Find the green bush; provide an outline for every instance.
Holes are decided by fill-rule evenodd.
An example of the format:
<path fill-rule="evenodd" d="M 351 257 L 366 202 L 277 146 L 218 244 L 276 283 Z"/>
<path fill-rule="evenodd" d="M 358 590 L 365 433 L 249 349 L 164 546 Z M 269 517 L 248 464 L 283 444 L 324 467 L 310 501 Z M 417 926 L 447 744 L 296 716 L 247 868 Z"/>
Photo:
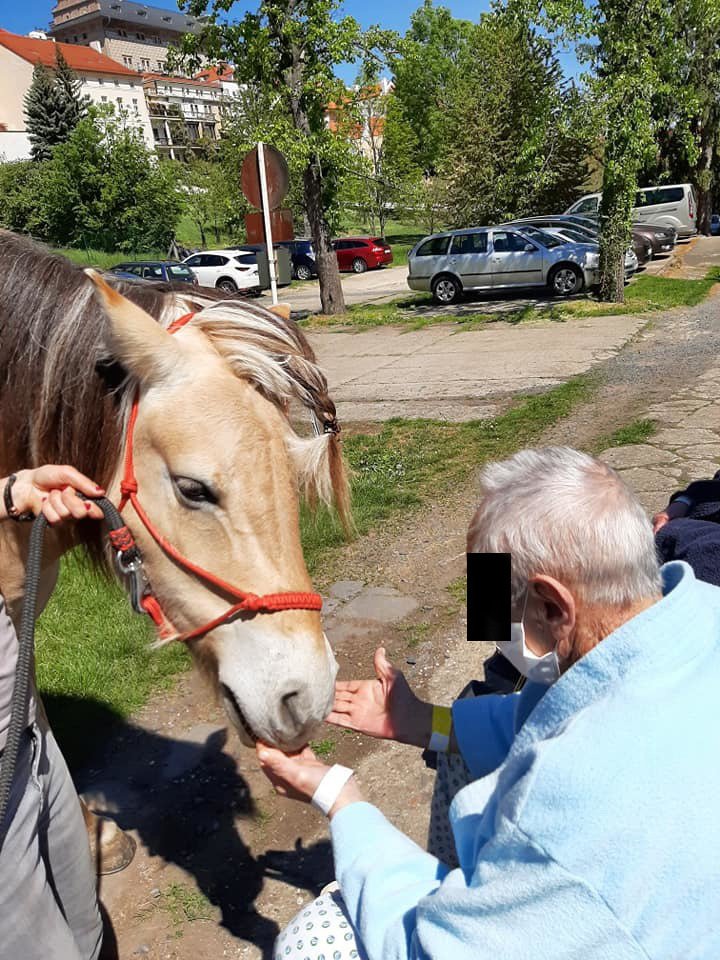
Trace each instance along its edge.
<path fill-rule="evenodd" d="M 49 159 L 37 163 L 22 162 L 10 164 L 0 170 L 0 224 L 15 231 L 27 233 L 53 244 L 111 250 L 166 249 L 172 239 L 183 205 L 173 170 L 168 165 L 158 162 L 154 154 L 146 147 L 138 130 L 126 124 L 124 117 L 92 110 L 90 115 L 79 123 L 66 142 L 56 145 Z"/>

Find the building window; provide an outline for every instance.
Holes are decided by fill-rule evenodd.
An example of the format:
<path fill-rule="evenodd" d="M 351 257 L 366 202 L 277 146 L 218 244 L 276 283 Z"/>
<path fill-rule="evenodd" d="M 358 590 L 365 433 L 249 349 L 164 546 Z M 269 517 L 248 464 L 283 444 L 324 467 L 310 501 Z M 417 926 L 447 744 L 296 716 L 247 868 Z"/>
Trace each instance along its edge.
<path fill-rule="evenodd" d="M 99 85 L 104 85 L 104 79 L 101 77 L 99 77 L 98 80 Z"/>
<path fill-rule="evenodd" d="M 137 116 L 139 114 L 138 99 L 134 98 L 133 99 L 132 101 L 134 112 Z"/>
<path fill-rule="evenodd" d="M 107 96 L 103 96 L 105 95 L 101 96 L 101 102 L 103 103 L 107 103 Z"/>
<path fill-rule="evenodd" d="M 141 67 L 143 70 L 148 71 L 150 70 L 150 61 L 147 59 L 142 58 L 140 61 Z"/>
<path fill-rule="evenodd" d="M 120 37 L 127 37 L 127 31 L 123 29 L 118 29 L 118 33 Z"/>
<path fill-rule="evenodd" d="M 143 33 L 139 33 L 139 31 L 136 35 L 137 39 L 141 41 L 143 41 L 145 40 L 145 36 Z"/>
<path fill-rule="evenodd" d="M 117 103 L 119 108 L 122 108 L 123 106 L 123 101 L 121 97 L 117 97 L 116 100 Z"/>
<path fill-rule="evenodd" d="M 166 61 L 158 61 L 157 63 L 158 69 L 160 72 L 164 72 L 166 68 Z"/>
<path fill-rule="evenodd" d="M 85 33 L 83 33 L 82 36 L 85 41 L 87 38 L 87 34 Z"/>

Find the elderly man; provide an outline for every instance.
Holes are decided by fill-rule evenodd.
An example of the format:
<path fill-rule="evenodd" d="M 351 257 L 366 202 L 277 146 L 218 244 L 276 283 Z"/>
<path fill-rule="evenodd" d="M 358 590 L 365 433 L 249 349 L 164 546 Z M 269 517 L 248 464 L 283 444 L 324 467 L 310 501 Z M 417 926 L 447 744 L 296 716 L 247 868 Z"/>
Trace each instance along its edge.
<path fill-rule="evenodd" d="M 363 799 L 356 781 L 342 768 L 327 769 L 307 750 L 293 758 L 259 744 L 260 759 L 279 792 L 314 802 L 330 816 L 336 871 L 343 896 L 324 897 L 300 913 L 278 940 L 277 958 L 388 958 L 580 960 L 640 960 L 687 957 L 715 960 L 720 954 L 720 831 L 716 809 L 720 786 L 720 732 L 716 705 L 720 674 L 720 589 L 698 581 L 683 562 L 658 567 L 650 524 L 636 499 L 615 472 L 590 456 L 565 448 L 523 451 L 482 471 L 483 498 L 469 528 L 468 550 L 512 554 L 513 627 L 505 652 L 530 680 L 520 693 L 460 701 L 453 707 L 453 738 L 476 779 L 457 794 L 449 813 L 460 866 L 453 870 L 411 842 Z M 402 684 L 355 683 L 340 690 L 335 714 L 345 713 L 346 724 L 390 737 L 400 725 L 406 740 L 427 736 L 433 708 L 410 698 Z M 407 709 L 391 701 L 398 689 Z"/>

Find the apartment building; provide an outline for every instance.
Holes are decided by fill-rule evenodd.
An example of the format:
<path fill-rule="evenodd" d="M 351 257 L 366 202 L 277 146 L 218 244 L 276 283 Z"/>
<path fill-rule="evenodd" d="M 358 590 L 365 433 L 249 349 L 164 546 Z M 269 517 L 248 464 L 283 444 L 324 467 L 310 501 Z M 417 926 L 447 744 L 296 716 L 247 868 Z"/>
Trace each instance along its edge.
<path fill-rule="evenodd" d="M 152 148 L 155 142 L 144 94 L 142 76 L 91 48 L 56 42 L 39 33 L 25 37 L 0 29 L 0 153 L 0 160 L 24 159 L 30 157 L 30 143 L 27 132 L 24 110 L 24 99 L 31 85 L 34 67 L 39 63 L 51 68 L 56 65 L 56 52 L 58 47 L 81 83 L 81 93 L 88 96 L 93 103 L 111 105 L 140 130 L 147 145 Z"/>
<path fill-rule="evenodd" d="M 219 139 L 223 90 L 219 80 L 193 79 L 166 75 L 146 74 L 144 78 L 144 88 L 155 148 L 159 155 L 164 155 L 174 159 L 181 159 L 190 151 L 204 149 L 207 142 Z"/>
<path fill-rule="evenodd" d="M 196 19 L 179 11 L 154 7 L 128 0 L 58 0 L 52 12 L 51 36 L 60 41 L 93 47 L 128 68 L 143 73 L 167 73 L 169 49 L 178 45 L 183 34 L 197 32 L 202 26 Z"/>

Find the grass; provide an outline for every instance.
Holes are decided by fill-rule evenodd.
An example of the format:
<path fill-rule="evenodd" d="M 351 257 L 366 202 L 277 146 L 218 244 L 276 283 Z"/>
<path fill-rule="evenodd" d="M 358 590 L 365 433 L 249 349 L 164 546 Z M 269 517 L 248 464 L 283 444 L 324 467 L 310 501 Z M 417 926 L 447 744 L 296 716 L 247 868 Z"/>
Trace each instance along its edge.
<path fill-rule="evenodd" d="M 421 294 L 401 297 L 388 302 L 350 305 L 345 313 L 328 316 L 319 314 L 313 315 L 301 321 L 301 326 L 307 326 L 317 329 L 338 326 L 349 326 L 364 328 L 401 324 L 413 324 L 413 318 L 407 313 L 418 305 L 427 302 L 427 298 Z M 440 322 L 434 316 L 431 322 Z"/>
<path fill-rule="evenodd" d="M 189 667 L 189 657 L 184 645 L 174 644 L 156 651 L 150 648 L 153 633 L 148 619 L 133 614 L 125 594 L 116 583 L 107 581 L 89 568 L 76 552 L 64 558 L 58 584 L 38 624 L 36 638 L 37 679 L 57 736 L 71 765 L 84 758 L 118 720 L 127 718 L 145 703 L 151 694 L 172 684 L 174 676 Z"/>
<path fill-rule="evenodd" d="M 175 926 L 199 920 L 210 921 L 215 920 L 217 912 L 206 896 L 199 891 L 178 883 L 170 885 L 161 895 L 159 899 L 159 905 L 161 909 L 168 913 L 172 922 Z"/>
<path fill-rule="evenodd" d="M 652 419 L 638 419 L 620 428 L 610 435 L 598 440 L 596 446 L 602 450 L 607 448 L 638 444 L 642 444 L 652 437 L 658 431 L 658 424 Z"/>
<path fill-rule="evenodd" d="M 459 483 L 464 482 L 479 465 L 488 460 L 509 455 L 513 451 L 537 440 L 546 428 L 568 414 L 575 404 L 589 397 L 593 384 L 589 377 L 579 377 L 543 394 L 521 398 L 509 411 L 493 419 L 460 423 L 432 420 L 391 419 L 383 423 L 377 433 L 346 435 L 344 442 L 345 455 L 352 471 L 353 515 L 358 534 L 362 535 L 391 518 L 449 493 Z M 301 517 L 305 557 L 311 573 L 321 570 L 327 576 L 328 551 L 344 544 L 344 534 L 337 520 L 327 510 L 311 515 L 304 508 Z"/>
<path fill-rule="evenodd" d="M 403 629 L 405 644 L 412 649 L 418 646 L 426 640 L 431 630 L 431 624 L 427 622 L 421 622 L 410 624 Z"/>
<path fill-rule="evenodd" d="M 336 743 L 331 739 L 327 738 L 319 741 L 311 741 L 310 746 L 317 757 L 322 760 L 327 760 L 334 752 L 336 748 Z"/>
<path fill-rule="evenodd" d="M 150 649 L 152 630 L 147 619 L 134 615 L 124 594 L 117 585 L 106 583 L 74 554 L 63 559 L 60 582 L 38 624 L 37 645 L 38 682 L 54 728 L 71 765 L 82 763 L 105 738 L 113 725 L 139 709 L 156 690 L 169 687 L 175 675 L 189 666 L 187 650 L 179 644 L 155 651 Z M 434 499 L 448 495 L 485 460 L 502 457 L 538 439 L 545 428 L 567 415 L 576 403 L 589 397 L 593 381 L 580 377 L 546 393 L 522 398 L 508 412 L 493 419 L 463 423 L 395 419 L 385 422 L 376 433 L 346 435 L 345 452 L 353 473 L 354 519 L 359 536 Z M 328 511 L 320 511 L 313 516 L 303 507 L 300 523 L 308 569 L 327 578 L 337 551 L 347 542 L 341 526 Z"/>

